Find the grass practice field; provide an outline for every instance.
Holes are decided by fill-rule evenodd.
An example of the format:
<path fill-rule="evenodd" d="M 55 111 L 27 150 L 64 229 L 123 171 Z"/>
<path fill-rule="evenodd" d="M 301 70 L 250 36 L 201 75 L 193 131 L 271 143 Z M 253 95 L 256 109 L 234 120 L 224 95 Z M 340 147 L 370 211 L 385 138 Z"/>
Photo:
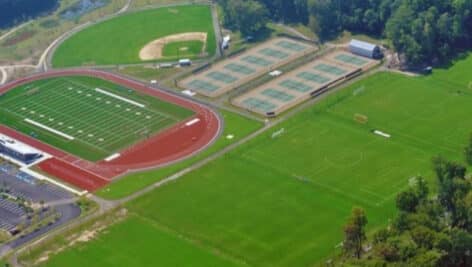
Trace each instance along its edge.
<path fill-rule="evenodd" d="M 61 77 L 36 81 L 12 90 L 0 97 L 0 123 L 4 124 L 82 158 L 93 161 L 103 159 L 124 148 L 150 136 L 192 115 L 192 111 L 177 106 L 100 79 L 87 77 Z"/>
<path fill-rule="evenodd" d="M 156 39 L 170 35 L 179 33 L 194 32 L 208 32 L 206 51 L 209 55 L 213 55 L 216 50 L 216 44 L 210 7 L 206 5 L 190 5 L 188 6 L 183 6 L 142 11 L 127 14 L 117 17 L 87 28 L 72 36 L 59 46 L 54 54 L 52 61 L 54 67 L 63 67 L 87 65 L 101 65 L 135 63 L 140 63 L 139 54 L 140 50 L 148 43 Z M 200 55 L 200 51 L 195 56 Z"/>
<path fill-rule="evenodd" d="M 472 67 L 472 57 L 447 71 L 439 71 L 430 77 L 412 78 L 396 74 L 381 73 L 360 81 L 346 89 L 328 97 L 313 107 L 304 111 L 238 149 L 175 182 L 160 188 L 128 204 L 128 210 L 146 220 L 141 227 L 146 228 L 153 224 L 171 230 L 175 235 L 205 246 L 210 251 L 252 266 L 312 266 L 333 254 L 342 240 L 342 226 L 354 205 L 366 208 L 370 231 L 387 223 L 394 213 L 394 198 L 399 191 L 408 187 L 415 176 L 422 175 L 433 181 L 431 157 L 441 154 L 453 160 L 461 160 L 462 152 L 472 128 L 472 121 L 468 119 L 472 111 L 472 90 L 468 87 L 470 77 L 463 69 Z M 122 243 L 128 243 L 127 249 L 132 250 L 142 246 L 128 241 L 122 234 L 114 233 L 103 237 L 81 249 L 82 257 L 73 257 L 66 253 L 55 257 L 66 257 L 72 262 L 89 266 L 113 266 L 116 261 L 99 264 L 85 260 L 97 249 L 113 248 L 100 256 L 112 259 Z M 364 124 L 354 121 L 356 113 L 368 117 L 368 122 Z M 373 134 L 374 128 L 393 135 L 390 139 Z M 135 233 L 146 239 L 147 233 Z M 156 265 L 160 263 L 159 258 L 155 258 Z"/>
<path fill-rule="evenodd" d="M 159 226 L 148 222 L 145 218 L 134 216 L 125 221 L 115 225 L 108 229 L 106 233 L 98 239 L 84 245 L 78 250 L 68 250 L 56 257 L 46 264 L 39 266 L 60 267 L 64 267 L 103 266 L 124 267 L 137 266 L 144 267 L 167 266 L 188 266 L 190 260 L 193 267 L 224 267 L 239 266 L 230 259 L 222 257 L 200 245 L 178 237 Z M 156 260 L 160 263 L 156 266 Z"/>

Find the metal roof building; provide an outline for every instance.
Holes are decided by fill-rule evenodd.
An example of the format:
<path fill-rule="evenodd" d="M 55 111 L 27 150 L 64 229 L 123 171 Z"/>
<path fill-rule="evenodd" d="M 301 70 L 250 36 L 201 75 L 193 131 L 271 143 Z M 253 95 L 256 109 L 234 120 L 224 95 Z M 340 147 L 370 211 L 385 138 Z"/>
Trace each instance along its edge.
<path fill-rule="evenodd" d="M 12 139 L 7 136 L 0 134 L 0 153 L 3 153 L 9 156 L 21 161 L 25 163 L 29 163 L 37 159 L 42 157 L 42 153 L 27 145 Z"/>
<path fill-rule="evenodd" d="M 377 45 L 362 41 L 353 39 L 350 43 L 349 45 L 349 49 L 351 53 L 362 56 L 374 59 L 377 59 L 382 57 L 382 53 L 379 46 Z"/>

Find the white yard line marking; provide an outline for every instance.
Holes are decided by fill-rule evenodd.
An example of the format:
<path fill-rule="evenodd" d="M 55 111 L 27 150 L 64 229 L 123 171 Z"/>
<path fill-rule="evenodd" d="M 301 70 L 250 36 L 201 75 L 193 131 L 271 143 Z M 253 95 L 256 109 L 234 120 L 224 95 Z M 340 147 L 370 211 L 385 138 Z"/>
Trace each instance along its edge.
<path fill-rule="evenodd" d="M 27 118 L 25 118 L 24 121 L 38 127 L 43 129 L 60 136 L 69 140 L 74 140 L 75 138 L 71 136 L 59 131 L 42 124 Z"/>
<path fill-rule="evenodd" d="M 116 153 L 110 156 L 105 159 L 106 162 L 109 162 L 120 157 L 121 155 L 120 153 Z"/>
<path fill-rule="evenodd" d="M 199 118 L 198 118 L 196 118 L 190 121 L 185 124 L 187 127 L 190 126 L 191 126 L 201 121 L 200 120 Z"/>
<path fill-rule="evenodd" d="M 374 134 L 381 136 L 385 138 L 391 138 L 391 135 L 378 130 L 376 130 L 375 129 Z"/>
<path fill-rule="evenodd" d="M 129 99 L 119 96 L 104 90 L 97 88 L 95 88 L 95 91 L 106 95 L 117 99 L 141 108 L 145 108 L 145 105 L 139 103 Z"/>

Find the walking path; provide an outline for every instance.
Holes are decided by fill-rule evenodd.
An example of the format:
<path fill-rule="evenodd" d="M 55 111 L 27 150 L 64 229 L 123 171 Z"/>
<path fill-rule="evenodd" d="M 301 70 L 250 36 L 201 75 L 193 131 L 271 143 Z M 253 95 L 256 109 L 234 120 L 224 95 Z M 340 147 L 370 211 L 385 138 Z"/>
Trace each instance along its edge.
<path fill-rule="evenodd" d="M 0 41 L 4 40 L 6 38 L 20 29 L 28 25 L 34 21 L 30 21 L 25 23 L 24 23 L 12 29 L 6 33 L 1 36 L 0 37 Z"/>

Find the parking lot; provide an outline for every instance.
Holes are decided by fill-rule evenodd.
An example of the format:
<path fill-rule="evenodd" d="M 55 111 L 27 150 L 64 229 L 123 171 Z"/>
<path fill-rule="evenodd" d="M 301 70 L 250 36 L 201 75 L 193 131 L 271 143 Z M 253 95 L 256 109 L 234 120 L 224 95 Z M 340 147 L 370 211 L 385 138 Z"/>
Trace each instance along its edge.
<path fill-rule="evenodd" d="M 12 233 L 12 241 L 0 247 L 0 253 L 3 246 L 15 247 L 35 238 L 40 235 L 79 216 L 80 214 L 80 208 L 74 204 L 74 195 L 56 186 L 37 179 L 19 170 L 17 166 L 4 161 L 0 161 L 0 229 Z M 40 221 L 48 216 L 51 216 L 52 210 L 58 215 L 58 219 L 53 223 L 45 224 L 39 228 L 34 226 L 35 221 Z M 35 227 L 36 230 L 26 233 L 20 231 L 30 226 Z M 36 215 L 33 215 L 31 207 L 43 207 L 36 210 Z M 59 203 L 57 205 L 52 203 Z"/>

